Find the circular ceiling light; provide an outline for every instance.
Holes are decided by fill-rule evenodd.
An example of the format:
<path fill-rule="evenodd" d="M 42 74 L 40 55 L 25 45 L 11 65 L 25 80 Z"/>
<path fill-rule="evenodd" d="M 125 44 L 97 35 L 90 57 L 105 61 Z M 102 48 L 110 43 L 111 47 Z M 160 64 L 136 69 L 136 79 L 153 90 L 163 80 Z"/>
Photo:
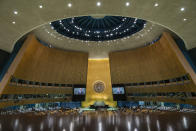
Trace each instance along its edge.
<path fill-rule="evenodd" d="M 70 3 L 68 3 L 68 7 L 72 7 L 72 4 Z"/>
<path fill-rule="evenodd" d="M 154 6 L 156 7 L 160 4 L 157 3 L 155 3 Z"/>
<path fill-rule="evenodd" d="M 101 6 L 101 2 L 97 2 L 96 6 L 97 4 L 97 6 Z"/>
<path fill-rule="evenodd" d="M 40 10 L 42 8 L 44 7 L 41 5 L 39 5 Z"/>
<path fill-rule="evenodd" d="M 186 9 L 183 7 L 179 10 L 184 11 Z"/>
<path fill-rule="evenodd" d="M 14 14 L 17 15 L 18 13 L 18 11 L 14 11 Z"/>
<path fill-rule="evenodd" d="M 128 6 L 131 4 L 128 2 L 127 1 L 125 5 Z"/>

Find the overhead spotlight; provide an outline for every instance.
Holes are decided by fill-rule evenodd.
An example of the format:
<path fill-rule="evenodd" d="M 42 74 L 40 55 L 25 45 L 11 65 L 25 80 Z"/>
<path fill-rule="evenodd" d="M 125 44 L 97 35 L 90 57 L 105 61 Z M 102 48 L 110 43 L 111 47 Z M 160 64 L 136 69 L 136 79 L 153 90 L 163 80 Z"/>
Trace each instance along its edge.
<path fill-rule="evenodd" d="M 179 10 L 184 11 L 186 9 L 183 7 Z"/>
<path fill-rule="evenodd" d="M 15 13 L 17 16 L 18 12 L 19 11 L 14 11 L 14 15 Z"/>
<path fill-rule="evenodd" d="M 157 3 L 154 4 L 155 8 L 156 7 L 160 5 Z"/>
<path fill-rule="evenodd" d="M 101 2 L 97 2 L 96 6 L 97 4 L 97 6 L 101 6 Z"/>
<path fill-rule="evenodd" d="M 41 5 L 39 5 L 40 10 L 42 8 L 44 7 Z"/>
<path fill-rule="evenodd" d="M 129 6 L 130 4 L 130 2 L 126 2 L 126 4 L 124 5 Z"/>
<path fill-rule="evenodd" d="M 72 7 L 72 4 L 70 3 L 68 3 L 68 7 Z"/>

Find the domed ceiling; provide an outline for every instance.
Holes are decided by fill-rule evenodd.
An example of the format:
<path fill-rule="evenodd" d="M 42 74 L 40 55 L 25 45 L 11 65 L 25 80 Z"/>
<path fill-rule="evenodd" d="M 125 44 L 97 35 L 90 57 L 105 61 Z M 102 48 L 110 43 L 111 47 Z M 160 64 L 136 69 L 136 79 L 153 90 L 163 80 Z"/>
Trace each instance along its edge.
<path fill-rule="evenodd" d="M 91 0 L 57 0 L 59 1 L 51 0 L 1 0 L 0 3 L 0 36 L 0 49 L 10 52 L 12 51 L 17 40 L 18 40 L 23 36 L 36 28 L 44 25 L 53 21 L 60 20 L 66 18 L 70 18 L 76 16 L 89 16 L 99 15 L 122 16 L 126 16 L 130 17 L 139 18 L 156 23 L 165 27 L 176 33 L 176 34 L 182 38 L 185 43 L 187 49 L 190 49 L 196 47 L 196 36 L 195 38 L 196 30 L 195 26 L 196 22 L 196 0 L 132 0 L 125 1 L 117 0 L 107 0 L 103 1 Z M 59 39 L 61 39 L 59 35 Z"/>
<path fill-rule="evenodd" d="M 144 20 L 139 19 L 135 18 L 118 16 L 105 16 L 101 18 L 100 17 L 84 16 L 80 16 L 82 17 L 77 17 L 69 18 L 52 22 L 51 23 L 51 27 L 59 33 L 65 36 L 76 39 L 87 41 L 101 41 L 114 40 L 116 39 L 125 37 L 130 36 L 135 33 L 143 29 L 145 25 L 146 21 Z"/>
<path fill-rule="evenodd" d="M 163 31 L 168 31 L 167 29 L 159 25 L 140 19 L 130 17 L 116 16 L 109 16 L 104 16 L 95 17 L 91 16 L 82 16 L 63 19 L 52 22 L 44 25 L 34 30 L 33 32 L 42 43 L 50 47 L 57 48 L 65 50 L 78 51 L 89 52 L 89 58 L 107 58 L 109 53 L 109 52 L 123 50 L 132 49 L 146 46 L 159 38 Z"/>

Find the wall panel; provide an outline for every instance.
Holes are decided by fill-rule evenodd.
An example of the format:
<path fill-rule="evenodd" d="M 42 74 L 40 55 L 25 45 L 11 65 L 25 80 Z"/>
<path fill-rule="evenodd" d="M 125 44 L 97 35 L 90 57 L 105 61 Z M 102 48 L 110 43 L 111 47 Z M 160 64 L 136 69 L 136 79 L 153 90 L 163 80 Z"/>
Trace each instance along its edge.
<path fill-rule="evenodd" d="M 43 82 L 54 83 L 76 84 L 85 84 L 86 82 L 87 73 L 88 59 L 88 55 L 87 53 L 79 52 L 75 52 L 65 51 L 53 48 L 50 48 L 41 44 L 36 40 L 35 36 L 31 35 L 32 38 L 28 45 L 27 49 L 25 51 L 24 56 L 21 60 L 14 74 L 15 77 L 27 80 Z"/>
<path fill-rule="evenodd" d="M 156 87 L 152 86 L 148 87 L 125 87 L 126 93 L 158 93 L 163 92 L 161 93 L 166 92 L 164 93 L 171 92 L 196 92 L 196 90 L 195 85 L 191 82 L 183 85 L 176 85 L 164 86 Z"/>
<path fill-rule="evenodd" d="M 141 82 L 156 81 L 173 78 L 181 76 L 187 73 L 181 64 L 178 58 L 173 50 L 170 45 L 169 41 L 166 39 L 164 34 L 159 41 L 151 45 L 145 47 L 132 50 L 113 52 L 109 54 L 110 60 L 111 71 L 111 75 L 112 83 L 115 84 L 120 83 L 124 83 Z"/>
<path fill-rule="evenodd" d="M 12 85 L 10 84 L 4 89 L 3 94 L 68 94 L 72 95 L 73 93 L 73 88 L 71 87 L 62 87 L 50 86 L 52 87 L 44 86 L 36 86 L 32 87 L 34 86 L 31 87 L 27 85 L 28 86 L 24 86 L 20 85 L 22 86 L 19 85 L 17 86 L 13 84 Z"/>

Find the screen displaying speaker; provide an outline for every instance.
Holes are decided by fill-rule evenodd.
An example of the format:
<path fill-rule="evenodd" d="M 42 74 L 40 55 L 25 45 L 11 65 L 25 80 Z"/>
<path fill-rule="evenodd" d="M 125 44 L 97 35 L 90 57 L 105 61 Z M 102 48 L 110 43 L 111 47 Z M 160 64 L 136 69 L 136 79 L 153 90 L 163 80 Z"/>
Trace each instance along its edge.
<path fill-rule="evenodd" d="M 74 88 L 74 95 L 85 95 L 86 93 L 86 88 Z"/>
<path fill-rule="evenodd" d="M 113 94 L 125 94 L 125 92 L 124 87 L 113 87 L 112 90 Z"/>

